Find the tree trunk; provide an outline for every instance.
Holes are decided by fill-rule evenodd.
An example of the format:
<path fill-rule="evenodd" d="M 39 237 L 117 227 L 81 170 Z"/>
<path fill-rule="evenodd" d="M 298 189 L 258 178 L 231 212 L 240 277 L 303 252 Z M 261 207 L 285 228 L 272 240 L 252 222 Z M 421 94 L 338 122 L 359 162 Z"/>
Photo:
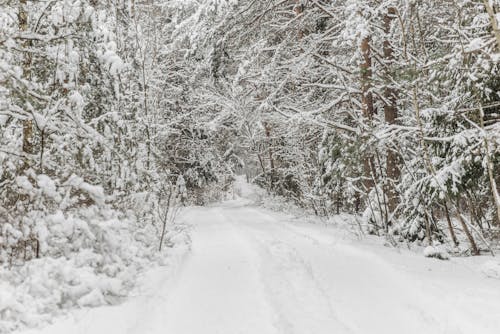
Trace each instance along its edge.
<path fill-rule="evenodd" d="M 480 125 L 483 131 L 483 142 L 485 149 L 486 158 L 488 174 L 490 185 L 491 193 L 492 191 L 493 202 L 495 205 L 497 216 L 496 215 L 497 224 L 500 224 L 500 197 L 496 183 L 494 175 L 495 174 L 494 169 L 494 165 L 491 157 L 491 153 L 489 147 L 490 146 L 486 131 L 485 132 L 484 117 L 484 111 L 481 105 L 479 109 L 480 113 Z"/>
<path fill-rule="evenodd" d="M 385 122 L 390 125 L 395 124 L 398 116 L 397 103 L 397 91 L 391 85 L 391 80 L 389 80 L 391 75 L 391 68 L 394 62 L 394 51 L 390 42 L 389 37 L 392 21 L 396 16 L 396 9 L 393 7 L 389 7 L 385 15 L 383 20 L 386 37 L 383 44 L 383 50 L 387 76 L 386 85 L 384 92 L 384 97 L 386 101 L 384 109 Z M 387 204 L 389 212 L 393 213 L 398 204 L 398 198 L 395 188 L 395 184 L 400 176 L 400 170 L 398 162 L 398 157 L 396 152 L 393 148 L 389 147 L 387 152 L 386 163 L 387 182 L 385 192 L 388 199 Z"/>
<path fill-rule="evenodd" d="M 267 139 L 268 147 L 269 164 L 270 168 L 269 177 L 269 183 L 270 189 L 273 189 L 275 184 L 275 164 L 273 156 L 272 144 L 271 135 L 271 127 L 266 123 L 264 123 L 265 134 Z"/>
<path fill-rule="evenodd" d="M 374 112 L 373 96 L 370 90 L 372 77 L 372 71 L 371 48 L 370 43 L 371 39 L 369 35 L 362 39 L 360 48 L 363 60 L 360 66 L 360 74 L 362 97 L 362 111 L 363 117 L 370 125 L 373 118 Z M 364 174 L 364 187 L 368 194 L 374 186 L 373 159 L 373 155 L 367 152 L 366 152 L 363 160 Z"/>
<path fill-rule="evenodd" d="M 446 199 L 443 204 L 444 204 L 444 208 L 448 226 L 449 231 L 452 239 L 456 247 L 457 245 L 458 247 L 459 243 L 455 233 L 451 220 L 449 213 L 449 210 L 446 201 Z"/>
<path fill-rule="evenodd" d="M 496 14 L 493 8 L 490 4 L 489 0 L 483 0 L 484 5 L 489 17 L 491 26 L 492 26 L 493 34 L 495 38 L 497 45 L 497 51 L 499 51 L 500 53 L 500 31 L 498 25 L 497 19 L 496 18 Z"/>
<path fill-rule="evenodd" d="M 34 153 L 33 144 L 34 140 L 33 129 L 33 119 L 26 119 L 22 121 L 23 127 L 23 142 L 22 149 L 24 153 L 30 154 Z M 18 15 L 18 23 L 20 31 L 25 32 L 28 30 L 28 15 L 26 11 L 27 0 L 20 0 L 19 4 Z M 30 53 L 25 53 L 23 61 L 23 78 L 30 78 L 31 57 Z M 26 41 L 26 47 L 29 47 L 29 41 Z"/>
<path fill-rule="evenodd" d="M 304 10 L 304 6 L 301 2 L 301 0 L 295 0 L 296 4 L 293 9 L 296 17 L 298 17 L 302 14 Z M 298 29 L 298 39 L 301 40 L 304 36 L 304 32 L 302 28 L 300 26 Z"/>
<path fill-rule="evenodd" d="M 271 127 L 266 123 L 264 123 L 265 133 L 268 143 L 268 152 L 270 164 L 271 172 L 272 173 L 274 172 L 275 166 L 273 155 L 272 147 L 271 132 Z"/>
<path fill-rule="evenodd" d="M 461 213 L 458 210 L 459 206 L 459 202 L 458 199 L 456 204 L 457 210 L 457 216 L 462 228 L 468 239 L 472 249 L 472 254 L 475 255 L 480 255 L 480 251 L 479 250 L 472 234 L 469 229 L 465 220 Z"/>
<path fill-rule="evenodd" d="M 361 75 L 362 104 L 363 106 L 363 116 L 371 121 L 373 119 L 374 111 L 373 98 L 372 94 L 370 90 L 371 86 L 372 74 L 371 48 L 370 44 L 371 40 L 370 36 L 367 36 L 362 39 L 361 46 L 361 51 L 363 59 L 363 62 L 360 67 Z"/>

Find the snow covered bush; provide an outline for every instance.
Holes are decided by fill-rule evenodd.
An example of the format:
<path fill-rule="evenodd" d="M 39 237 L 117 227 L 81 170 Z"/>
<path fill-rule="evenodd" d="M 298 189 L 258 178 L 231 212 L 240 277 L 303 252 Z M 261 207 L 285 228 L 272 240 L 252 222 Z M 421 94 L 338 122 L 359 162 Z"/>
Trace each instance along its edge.
<path fill-rule="evenodd" d="M 72 174 L 66 181 L 55 180 L 44 174 L 34 174 L 30 177 L 18 176 L 10 190 L 24 198 L 18 212 L 4 210 L 0 216 L 2 220 L 1 226 L 0 281 L 2 285 L 0 300 L 0 332 L 14 329 L 20 326 L 34 326 L 47 321 L 71 308 L 90 307 L 116 303 L 123 299 L 134 285 L 138 273 L 156 263 L 161 264 L 165 255 L 175 247 L 183 247 L 187 240 L 182 238 L 183 230 L 170 219 L 164 227 L 163 236 L 168 252 L 158 253 L 159 231 L 162 227 L 159 215 L 153 211 L 150 220 L 141 220 L 141 213 L 151 211 L 152 202 L 142 200 L 142 210 L 125 213 L 112 207 L 102 187 L 90 184 Z M 182 184 L 178 184 L 179 189 L 183 189 Z"/>
<path fill-rule="evenodd" d="M 436 258 L 442 260 L 448 260 L 449 258 L 449 254 L 442 247 L 436 246 L 427 246 L 424 250 L 423 252 L 425 257 L 429 257 Z"/>
<path fill-rule="evenodd" d="M 173 252 L 173 248 L 177 248 L 182 252 L 188 241 L 181 230 L 175 230 L 170 225 L 168 234 L 169 246 L 167 253 L 158 253 L 156 245 L 158 241 L 157 236 L 145 227 L 138 228 L 138 223 L 133 218 L 120 217 L 114 210 L 100 210 L 92 207 L 80 214 L 88 216 L 83 219 L 65 215 L 61 212 L 48 216 L 39 223 L 48 225 L 50 229 L 45 240 L 41 239 L 42 249 L 50 250 L 51 254 L 32 260 L 21 266 L 13 266 L 3 265 L 0 269 L 0 332 L 8 332 L 18 327 L 35 326 L 51 321 L 56 315 L 63 314 L 70 309 L 115 304 L 123 300 L 134 286 L 139 273 L 152 266 L 164 263 L 166 254 Z"/>

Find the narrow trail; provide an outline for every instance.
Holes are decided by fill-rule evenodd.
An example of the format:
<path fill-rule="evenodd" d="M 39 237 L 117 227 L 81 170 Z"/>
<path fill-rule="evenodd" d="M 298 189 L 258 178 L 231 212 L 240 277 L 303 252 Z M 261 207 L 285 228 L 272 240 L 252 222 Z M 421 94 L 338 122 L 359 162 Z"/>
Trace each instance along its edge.
<path fill-rule="evenodd" d="M 206 208 L 190 208 L 183 219 L 192 225 L 192 251 L 188 254 L 174 277 L 168 277 L 159 269 L 154 272 L 147 288 L 148 293 L 116 307 L 93 309 L 80 316 L 32 333 L 153 334 L 303 334 L 451 333 L 497 334 L 500 329 L 500 281 L 486 278 L 453 260 L 446 262 L 424 258 L 416 254 L 345 239 L 337 228 L 291 221 L 289 216 L 249 205 L 242 199 Z"/>
<path fill-rule="evenodd" d="M 262 334 L 275 333 L 273 314 L 264 294 L 258 266 L 258 255 L 242 235 L 232 219 L 227 219 L 223 211 L 216 209 L 202 210 L 195 220 L 204 222 L 197 225 L 192 234 L 193 241 L 192 251 L 173 291 L 168 304 L 165 309 L 165 316 L 155 328 L 161 328 L 163 333 L 257 333 Z"/>

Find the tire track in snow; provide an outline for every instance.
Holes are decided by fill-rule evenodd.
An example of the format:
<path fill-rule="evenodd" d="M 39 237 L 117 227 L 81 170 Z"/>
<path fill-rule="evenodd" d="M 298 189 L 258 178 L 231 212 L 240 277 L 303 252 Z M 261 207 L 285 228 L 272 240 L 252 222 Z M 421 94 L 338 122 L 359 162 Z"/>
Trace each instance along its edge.
<path fill-rule="evenodd" d="M 273 313 L 263 293 L 257 266 L 257 255 L 241 235 L 233 222 L 222 214 L 223 208 L 214 207 L 206 209 L 193 223 L 194 227 L 192 233 L 192 253 L 187 261 L 179 278 L 179 284 L 170 295 L 169 301 L 163 311 L 165 316 L 153 326 L 155 333 L 190 334 L 274 334 L 278 332 L 273 323 Z"/>
<path fill-rule="evenodd" d="M 280 229 L 276 230 L 277 222 L 254 210 L 245 207 L 244 212 L 249 214 L 243 216 L 241 207 L 236 212 L 227 207 L 224 214 L 230 220 L 235 221 L 240 230 L 242 235 L 251 240 L 250 242 L 260 254 L 261 278 L 265 287 L 270 302 L 279 317 L 278 326 L 283 334 L 314 334 L 331 333 L 348 334 L 353 332 L 346 324 L 342 322 L 335 312 L 325 291 L 315 278 L 311 264 L 306 261 L 292 244 L 280 240 L 279 235 L 283 232 L 288 232 Z"/>
<path fill-rule="evenodd" d="M 377 333 L 385 333 L 387 324 L 399 328 L 406 333 L 462 333 L 459 318 L 454 322 L 437 318 L 440 310 L 446 309 L 446 305 L 436 298 L 424 292 L 424 288 L 420 282 L 399 271 L 377 255 L 351 245 L 332 235 L 317 235 L 321 229 L 301 231 L 303 226 L 295 226 L 285 220 L 278 218 L 279 214 L 269 214 L 264 210 L 250 207 L 245 209 L 247 218 L 241 220 L 243 225 L 253 236 L 263 251 L 263 276 L 272 277 L 263 279 L 270 285 L 270 296 L 282 317 L 289 326 L 285 333 L 327 333 L 326 327 L 336 333 Z M 308 288 L 298 290 L 307 296 L 307 302 L 298 298 L 291 298 L 297 294 L 289 292 L 297 290 L 297 286 Z M 303 313 L 288 309 L 288 305 L 300 305 L 306 303 L 302 308 Z M 329 316 L 317 316 L 325 313 L 326 305 L 329 309 L 330 319 L 336 319 L 335 323 L 324 321 Z M 309 314 L 317 314 L 309 322 L 314 330 L 308 330 L 306 324 Z M 385 312 L 391 312 L 395 318 L 390 324 L 385 317 Z M 358 318 L 357 313 L 358 307 L 364 316 L 369 315 L 366 319 Z M 322 266 L 318 264 L 317 258 L 323 260 Z M 241 207 L 237 214 L 243 216 Z M 280 273 L 276 279 L 272 273 Z M 268 261 L 268 257 L 277 259 Z M 327 270 L 330 265 L 334 270 Z M 322 325 L 314 326 L 315 322 Z M 315 313 L 313 309 L 321 310 Z M 433 330 L 429 332 L 429 325 Z"/>

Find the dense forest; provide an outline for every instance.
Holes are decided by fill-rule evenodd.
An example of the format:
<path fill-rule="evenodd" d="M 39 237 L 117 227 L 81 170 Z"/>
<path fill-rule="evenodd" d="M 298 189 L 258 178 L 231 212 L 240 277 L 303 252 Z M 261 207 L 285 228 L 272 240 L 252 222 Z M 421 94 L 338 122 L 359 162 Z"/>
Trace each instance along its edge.
<path fill-rule="evenodd" d="M 251 182 L 322 217 L 348 212 L 361 215 L 363 228 L 394 243 L 449 244 L 460 255 L 477 255 L 492 251 L 500 238 L 500 32 L 499 27 L 500 3 L 495 0 L 348 0 L 39 0 L 0 0 L 0 264 L 20 266 L 36 258 L 70 258 L 87 246 L 100 256 L 98 272 L 109 275 L 112 263 L 129 261 L 130 254 L 120 243 L 142 244 L 150 248 L 149 256 L 169 243 L 169 225 L 180 205 L 202 205 L 222 199 L 237 175 L 244 173 Z"/>

